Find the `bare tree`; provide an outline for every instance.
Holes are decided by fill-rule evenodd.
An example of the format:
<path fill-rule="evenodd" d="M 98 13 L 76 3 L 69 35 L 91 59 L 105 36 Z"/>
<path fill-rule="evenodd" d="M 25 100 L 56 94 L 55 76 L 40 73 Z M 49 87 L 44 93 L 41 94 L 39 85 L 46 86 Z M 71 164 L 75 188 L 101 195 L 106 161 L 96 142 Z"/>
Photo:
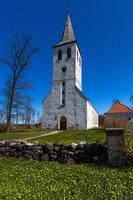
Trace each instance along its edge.
<path fill-rule="evenodd" d="M 42 122 L 41 116 L 39 111 L 37 109 L 36 114 L 36 126 L 37 128 L 41 128 L 41 120 Z"/>
<path fill-rule="evenodd" d="M 36 119 L 35 120 L 36 115 L 36 111 L 32 106 L 31 115 L 31 123 L 34 127 L 35 123 Z"/>
<path fill-rule="evenodd" d="M 36 121 L 39 125 L 41 122 L 41 116 L 39 111 L 37 109 L 36 114 Z"/>
<path fill-rule="evenodd" d="M 34 111 L 32 104 L 32 100 L 30 96 L 26 96 L 24 97 L 23 108 L 22 115 L 24 124 L 28 126 L 30 126 L 32 122 L 33 109 Z"/>
<path fill-rule="evenodd" d="M 32 45 L 32 39 L 30 35 L 26 34 L 18 35 L 20 34 L 15 34 L 14 38 L 8 46 L 6 55 L 1 58 L 2 63 L 10 68 L 10 75 L 6 83 L 6 94 L 5 92 L 6 100 L 6 111 L 7 115 L 6 120 L 7 128 L 7 132 L 10 131 L 11 120 L 12 118 L 12 113 L 16 95 L 17 95 L 17 93 L 28 88 L 29 84 L 28 83 L 24 81 L 24 74 L 25 72 L 31 64 L 31 59 L 33 55 L 37 52 L 37 48 Z"/>
<path fill-rule="evenodd" d="M 5 113 L 3 109 L 4 108 L 0 108 L 0 124 L 1 124 L 5 122 Z"/>
<path fill-rule="evenodd" d="M 19 121 L 20 117 L 21 112 L 22 114 L 23 107 L 24 101 L 23 103 L 23 98 L 24 98 L 20 93 L 16 93 L 14 97 L 13 111 L 14 115 L 14 121 L 16 122 L 14 122 L 17 126 L 18 124 L 20 120 Z"/>
<path fill-rule="evenodd" d="M 2 99 L 0 99 L 0 122 L 1 124 L 5 123 L 5 119 L 6 115 L 4 107 L 4 103 Z M 0 91 L 0 96 L 2 96 L 2 91 Z"/>

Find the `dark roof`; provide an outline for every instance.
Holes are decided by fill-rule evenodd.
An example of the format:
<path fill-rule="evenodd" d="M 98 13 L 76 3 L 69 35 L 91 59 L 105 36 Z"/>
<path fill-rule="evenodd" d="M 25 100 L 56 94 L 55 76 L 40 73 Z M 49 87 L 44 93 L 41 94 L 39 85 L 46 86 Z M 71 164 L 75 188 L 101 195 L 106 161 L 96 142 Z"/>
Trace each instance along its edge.
<path fill-rule="evenodd" d="M 61 41 L 55 46 L 58 46 L 73 42 L 75 42 L 76 41 L 72 25 L 71 20 L 70 14 L 68 13 L 65 26 L 62 36 Z"/>
<path fill-rule="evenodd" d="M 81 97 L 86 101 L 88 101 L 88 99 L 76 85 L 75 88 L 75 89 L 79 95 Z"/>
<path fill-rule="evenodd" d="M 73 41 L 71 41 L 63 43 L 59 43 L 53 46 L 54 47 L 58 47 L 69 44 L 73 43 L 77 43 L 77 41 L 75 40 Z"/>
<path fill-rule="evenodd" d="M 71 20 L 70 14 L 68 11 L 68 13 L 65 26 L 62 36 L 61 41 L 57 44 L 52 47 L 54 48 L 59 47 L 65 45 L 73 43 L 76 43 L 79 49 L 81 56 L 82 58 L 82 54 L 76 39 L 74 33 Z"/>
<path fill-rule="evenodd" d="M 70 14 L 68 14 L 65 27 L 64 30 L 61 41 L 61 43 L 64 43 L 74 41 L 76 40 L 75 37 L 72 25 L 71 21 Z"/>

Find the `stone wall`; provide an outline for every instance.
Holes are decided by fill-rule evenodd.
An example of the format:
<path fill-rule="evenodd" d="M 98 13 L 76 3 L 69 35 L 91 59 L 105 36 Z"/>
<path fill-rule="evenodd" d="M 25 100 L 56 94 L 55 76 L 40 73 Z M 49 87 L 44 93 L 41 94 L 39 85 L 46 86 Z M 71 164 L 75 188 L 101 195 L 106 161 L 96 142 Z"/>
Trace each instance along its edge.
<path fill-rule="evenodd" d="M 103 164 L 107 164 L 107 150 L 105 146 L 100 144 L 90 144 L 92 145 L 86 144 L 75 144 L 71 145 L 55 144 L 37 144 L 29 143 L 21 141 L 12 141 L 8 142 L 2 141 L 4 142 L 0 142 L 0 156 L 6 156 L 20 158 L 32 159 L 41 161 L 55 161 L 67 164 L 71 164 L 90 163 L 94 163 L 99 165 Z"/>

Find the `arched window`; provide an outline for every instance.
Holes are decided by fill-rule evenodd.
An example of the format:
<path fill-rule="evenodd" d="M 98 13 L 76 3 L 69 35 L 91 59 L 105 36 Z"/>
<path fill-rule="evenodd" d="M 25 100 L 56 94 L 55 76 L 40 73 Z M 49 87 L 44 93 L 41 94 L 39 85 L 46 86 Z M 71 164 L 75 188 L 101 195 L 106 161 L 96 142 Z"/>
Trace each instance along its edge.
<path fill-rule="evenodd" d="M 67 51 L 67 58 L 70 59 L 71 57 L 71 48 L 68 48 Z"/>
<path fill-rule="evenodd" d="M 58 52 L 58 60 L 62 60 L 62 51 L 60 49 Z"/>

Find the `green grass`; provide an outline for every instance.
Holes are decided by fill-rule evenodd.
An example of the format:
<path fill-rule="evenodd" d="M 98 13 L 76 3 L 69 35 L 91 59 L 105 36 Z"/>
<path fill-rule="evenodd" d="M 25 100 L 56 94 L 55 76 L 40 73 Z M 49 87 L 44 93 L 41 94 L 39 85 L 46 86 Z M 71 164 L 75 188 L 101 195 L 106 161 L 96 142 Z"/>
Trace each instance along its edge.
<path fill-rule="evenodd" d="M 133 200 L 133 168 L 127 168 L 119 169 L 103 167 L 99 167 L 92 165 L 64 165 L 54 162 L 44 162 L 21 160 L 14 159 L 8 158 L 0 158 L 0 200 Z M 104 130 L 94 130 L 78 131 L 68 131 L 53 135 L 33 140 L 32 141 L 38 140 L 39 142 L 60 143 L 70 144 L 71 143 L 77 143 L 82 140 L 85 140 L 89 143 L 97 142 L 100 143 L 105 143 L 106 138 Z M 4 134 L 0 134 L 0 140 L 15 139 L 22 139 L 26 137 L 29 137 L 41 134 L 45 132 L 39 131 L 35 131 L 29 132 L 19 132 Z M 126 133 L 125 135 L 126 145 L 129 149 L 133 150 L 133 133 Z"/>
<path fill-rule="evenodd" d="M 106 141 L 106 135 L 105 130 L 101 129 L 90 129 L 92 130 L 75 131 L 66 131 L 61 133 L 55 134 L 57 135 L 52 135 L 31 140 L 32 142 L 37 141 L 41 143 L 64 143 L 64 144 L 79 143 L 81 141 L 85 141 L 90 144 L 93 143 L 97 143 L 104 144 Z M 129 152 L 133 152 L 133 133 L 125 133 L 125 141 L 126 147 Z"/>
<path fill-rule="evenodd" d="M 47 132 L 43 131 L 32 131 L 34 130 L 30 131 L 28 130 L 29 131 L 19 132 L 15 131 L 17 132 L 4 133 L 0 133 L 0 140 L 11 140 L 18 139 L 22 139 L 30 137 L 38 136 L 42 134 L 45 134 Z"/>
<path fill-rule="evenodd" d="M 31 161 L 11 159 L 1 158 L 0 161 L 0 199 L 9 200 L 133 200 L 133 168 L 113 169 L 105 167 L 98 167 L 91 165 L 74 165 L 72 166 L 55 163 L 45 162 Z"/>
<path fill-rule="evenodd" d="M 106 139 L 105 131 L 101 129 L 90 129 L 92 130 L 75 131 L 67 131 L 53 135 L 48 136 L 44 137 L 38 138 L 37 141 L 43 143 L 47 142 L 52 143 L 62 143 L 66 144 L 77 143 L 81 141 L 85 141 L 84 140 L 88 142 L 89 143 L 96 143 L 94 142 L 100 143 L 104 143 Z M 35 139 L 36 140 L 31 140 L 33 141 L 37 140 Z"/>
<path fill-rule="evenodd" d="M 32 142 L 37 141 L 41 143 L 63 143 L 65 144 L 78 143 L 81 141 L 85 141 L 88 143 L 99 143 L 104 144 L 106 141 L 106 134 L 104 130 L 102 129 L 90 129 L 92 130 L 74 131 L 67 131 L 53 135 L 48 136 L 35 139 L 31 140 Z M 38 136 L 46 133 L 45 131 L 31 130 L 27 130 L 29 131 L 20 132 L 2 133 L 0 133 L 0 140 L 7 140 L 22 139 L 30 137 Z M 133 153 L 133 133 L 125 133 L 125 141 L 127 149 L 131 152 L 132 151 Z"/>
<path fill-rule="evenodd" d="M 133 133 L 125 133 L 125 141 L 126 147 L 128 151 L 133 153 Z"/>

